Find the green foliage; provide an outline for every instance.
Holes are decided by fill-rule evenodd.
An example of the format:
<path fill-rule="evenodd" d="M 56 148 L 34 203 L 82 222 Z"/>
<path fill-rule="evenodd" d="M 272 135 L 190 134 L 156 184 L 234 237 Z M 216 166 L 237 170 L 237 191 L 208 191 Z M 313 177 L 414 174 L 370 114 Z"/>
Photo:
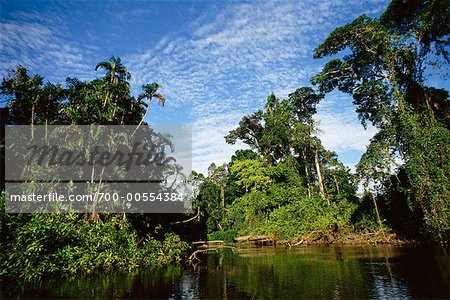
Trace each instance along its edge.
<path fill-rule="evenodd" d="M 230 172 L 236 174 L 237 179 L 236 184 L 240 187 L 247 191 L 254 190 L 262 190 L 267 188 L 270 184 L 270 178 L 267 173 L 269 172 L 264 168 L 262 162 L 258 160 L 242 160 L 234 162 L 230 169 Z"/>
<path fill-rule="evenodd" d="M 313 116 L 316 111 L 316 105 L 324 96 L 308 87 L 303 87 L 288 95 L 287 99 L 280 100 L 273 93 L 268 96 L 265 108 L 243 118 L 238 127 L 225 137 L 228 143 L 233 143 L 240 139 L 256 151 L 236 152 L 228 166 L 228 173 L 226 206 L 219 218 L 224 229 L 234 230 L 242 234 L 272 234 L 284 237 L 293 237 L 309 230 L 325 229 L 332 224 L 349 224 L 350 217 L 355 209 L 356 195 L 356 179 L 338 160 L 335 153 L 326 150 L 315 135 L 316 130 Z M 207 192 L 209 179 L 206 178 L 203 187 Z"/>
<path fill-rule="evenodd" d="M 399 181 L 406 196 L 397 200 L 407 202 L 410 209 L 409 215 L 400 216 L 410 220 L 416 220 L 415 227 L 420 228 L 422 238 L 436 241 L 445 240 L 450 237 L 449 182 L 449 154 L 450 136 L 449 132 L 450 104 L 447 90 L 425 86 L 426 76 L 438 65 L 437 60 L 443 60 L 441 66 L 447 67 L 450 61 L 448 56 L 449 18 L 449 4 L 446 0 L 400 1 L 394 0 L 378 20 L 362 16 L 350 23 L 334 30 L 314 52 L 316 59 L 334 55 L 344 50 L 349 51 L 342 59 L 334 58 L 327 62 L 321 72 L 311 79 L 321 92 L 329 92 L 336 89 L 352 95 L 356 109 L 364 126 L 368 120 L 380 130 L 372 139 L 357 168 L 358 174 L 366 189 L 370 189 L 376 197 L 386 201 L 390 197 L 392 186 L 392 176 L 398 175 L 401 169 L 406 175 L 406 180 Z M 393 224 L 398 223 L 395 219 L 389 221 Z M 395 218 L 394 214 L 389 216 Z"/>
<path fill-rule="evenodd" d="M 449 36 L 450 28 L 449 2 L 445 0 L 393 0 L 389 5 L 385 12 L 381 16 L 380 21 L 391 30 L 402 34 L 409 33 L 416 37 L 424 46 L 425 52 L 429 52 L 433 45 L 437 55 L 443 55 L 448 61 L 448 50 L 444 47 L 448 46 L 448 40 L 444 39 Z"/>
<path fill-rule="evenodd" d="M 9 71 L 8 77 L 4 78 L 0 86 L 0 92 L 7 97 L 9 114 L 8 123 L 25 125 L 32 124 L 74 124 L 83 125 L 94 124 L 115 125 L 124 124 L 128 125 L 141 124 L 148 113 L 152 99 L 156 98 L 162 106 L 165 102 L 165 97 L 157 91 L 162 87 L 159 83 L 142 84 L 142 93 L 136 98 L 131 93 L 130 74 L 119 58 L 113 56 L 107 61 L 98 63 L 95 69 L 103 68 L 107 71 L 104 77 L 84 82 L 74 78 L 67 78 L 65 86 L 48 83 L 44 84 L 44 78 L 39 75 L 30 76 L 26 68 L 20 65 L 14 70 Z M 147 104 L 142 100 L 147 99 Z"/>
<path fill-rule="evenodd" d="M 402 149 L 405 153 L 406 160 L 404 166 L 408 176 L 409 184 L 405 189 L 409 198 L 411 205 L 412 211 L 423 215 L 423 223 L 419 224 L 424 235 L 436 240 L 444 240 L 450 237 L 450 193 L 450 162 L 448 158 L 450 157 L 450 131 L 441 124 L 437 123 L 429 127 L 424 127 L 422 121 L 423 116 L 411 113 L 402 115 L 401 125 L 404 129 L 404 141 Z"/>
<path fill-rule="evenodd" d="M 206 180 L 201 184 L 199 194 L 195 202 L 198 206 L 202 208 L 204 216 L 206 219 L 207 233 L 212 232 L 218 229 L 218 225 L 222 217 L 223 213 L 222 209 L 220 205 L 220 188 L 213 182 L 209 180 Z"/>
<path fill-rule="evenodd" d="M 157 241 L 149 235 L 141 244 L 136 233 L 127 221 L 122 220 L 119 216 L 110 216 L 103 222 L 90 222 L 78 214 L 33 214 L 28 221 L 17 226 L 13 233 L 13 239 L 3 244 L 4 256 L 2 260 L 2 276 L 14 277 L 18 276 L 28 280 L 54 273 L 66 275 L 79 274 L 87 274 L 97 270 L 131 270 L 143 265 L 159 265 L 179 261 L 187 249 L 187 243 L 181 241 L 179 236 L 168 233 L 163 241 Z"/>
<path fill-rule="evenodd" d="M 359 215 L 357 220 L 354 224 L 354 228 L 358 231 L 375 232 L 380 229 L 375 211 L 372 209 L 360 215 Z"/>
<path fill-rule="evenodd" d="M 125 218 L 116 214 L 99 214 L 94 211 L 92 215 L 82 214 L 6 214 L 4 204 L 5 198 L 3 194 L 0 198 L 1 236 L 1 277 L 20 277 L 26 279 L 32 279 L 55 273 L 67 275 L 93 272 L 97 270 L 130 270 L 143 265 L 158 265 L 180 261 L 188 247 L 186 242 L 166 228 L 164 237 L 158 240 L 149 233 L 151 228 L 157 228 L 164 220 L 142 216 L 140 222 L 133 222 L 133 217 Z M 63 124 L 142 124 L 153 98 L 157 98 L 160 104 L 164 105 L 165 97 L 157 91 L 162 86 L 156 83 L 142 85 L 143 93 L 136 98 L 131 93 L 130 74 L 119 58 L 113 57 L 107 61 L 99 63 L 95 69 L 106 69 L 106 76 L 85 82 L 72 78 L 67 78 L 65 87 L 48 83 L 44 84 L 44 79 L 38 75 L 30 76 L 25 67 L 19 65 L 4 78 L 0 86 L 0 92 L 8 101 L 8 124 L 32 125 Z M 143 101 L 147 97 L 148 104 Z"/>
<path fill-rule="evenodd" d="M 238 150 L 229 163 L 221 166 L 211 165 L 206 176 L 194 172 L 191 177 L 196 195 L 194 202 L 209 239 L 220 239 L 230 242 L 237 234 L 267 234 L 287 239 L 336 226 L 349 226 L 362 231 L 374 231 L 389 225 L 399 229 L 412 228 L 427 240 L 440 241 L 450 239 L 450 125 L 450 104 L 448 90 L 426 86 L 426 76 L 431 67 L 448 65 L 449 14 L 447 0 L 393 0 L 381 18 L 359 17 L 349 24 L 336 28 L 314 51 L 314 58 L 322 58 L 346 52 L 341 58 L 331 58 L 320 72 L 310 79 L 317 88 L 301 87 L 282 100 L 270 93 L 263 108 L 243 118 L 225 138 L 228 143 L 245 142 L 252 150 Z M 144 265 L 158 265 L 179 261 L 188 247 L 178 236 L 165 227 L 159 226 L 163 218 L 142 216 L 131 221 L 115 215 L 90 216 L 81 214 L 13 215 L 5 213 L 3 194 L 0 198 L 1 248 L 1 276 L 17 276 L 30 279 L 53 273 L 64 274 L 90 273 L 96 270 L 129 270 Z M 107 61 L 98 63 L 95 69 L 105 69 L 105 77 L 84 82 L 74 78 L 67 78 L 65 86 L 45 82 L 40 75 L 29 75 L 25 67 L 18 65 L 0 84 L 0 93 L 8 99 L 9 124 L 142 124 L 154 98 L 163 106 L 166 98 L 159 92 L 161 85 L 157 83 L 144 84 L 140 95 L 136 97 L 131 94 L 130 74 L 119 58 L 113 56 Z M 357 177 L 339 161 L 336 154 L 325 149 L 318 137 L 314 117 L 316 106 L 326 94 L 336 89 L 351 95 L 362 125 L 372 124 L 378 129 L 357 166 Z M 367 193 L 358 200 L 357 194 L 357 178 Z M 159 241 L 156 237 L 150 229 L 163 228 Z"/>
<path fill-rule="evenodd" d="M 448 44 L 448 3 L 442 0 L 426 1 L 398 1 L 394 0 L 380 19 L 361 16 L 347 25 L 336 28 L 314 52 L 314 58 L 322 58 L 348 51 L 344 57 L 330 59 L 319 73 L 311 79 L 317 90 L 304 86 L 282 100 L 271 93 L 262 109 L 242 118 L 238 126 L 224 138 L 232 144 L 239 140 L 247 144 L 257 156 L 247 157 L 237 152 L 228 166 L 226 205 L 217 217 L 224 227 L 243 233 L 271 232 L 283 236 L 291 236 L 337 224 L 354 224 L 357 230 L 373 230 L 390 224 L 398 228 L 415 227 L 427 240 L 446 240 L 450 235 L 449 180 L 450 135 L 448 122 L 450 118 L 448 91 L 425 86 L 425 75 L 441 56 L 448 63 L 448 54 L 444 46 Z M 316 135 L 314 117 L 316 106 L 325 94 L 336 89 L 351 95 L 363 127 L 370 121 L 378 129 L 357 167 L 357 177 L 337 159 L 336 154 L 325 149 Z M 369 196 L 359 200 L 356 195 L 358 178 Z"/>
<path fill-rule="evenodd" d="M 316 230 L 323 230 L 329 228 L 335 224 L 339 226 L 351 225 L 351 217 L 357 206 L 345 200 L 341 201 L 338 205 L 334 205 L 330 206 L 325 203 L 319 198 L 312 198 L 304 197 L 292 203 L 275 210 L 271 213 L 268 219 L 263 225 L 263 232 L 282 239 L 294 238 Z"/>
<path fill-rule="evenodd" d="M 26 125 L 27 124 L 53 124 L 60 115 L 59 111 L 61 107 L 61 103 L 63 96 L 63 92 L 61 86 L 48 83 L 44 85 L 44 78 L 39 75 L 30 76 L 25 67 L 18 65 L 16 70 L 10 70 L 8 78 L 3 78 L 0 88 L 0 93 L 9 99 L 8 105 L 10 122 L 14 124 Z"/>
<path fill-rule="evenodd" d="M 344 165 L 338 161 L 336 154 L 325 149 L 315 134 L 316 130 L 313 116 L 316 111 L 316 105 L 324 96 L 308 87 L 303 87 L 290 94 L 287 99 L 278 99 L 274 94 L 270 94 L 263 109 L 243 118 L 238 127 L 225 137 L 228 143 L 234 143 L 240 139 L 254 150 L 238 150 L 225 169 L 221 169 L 219 177 L 218 168 L 212 165 L 209 170 L 209 175 L 201 180 L 197 201 L 203 205 L 203 214 L 210 236 L 221 238 L 224 233 L 230 231 L 242 234 L 268 234 L 283 238 L 293 238 L 309 231 L 326 229 L 333 225 L 350 225 L 352 216 L 357 207 L 356 186 L 356 179 Z M 225 190 L 225 199 L 221 199 L 220 190 Z M 219 178 L 227 178 L 226 182 Z"/>

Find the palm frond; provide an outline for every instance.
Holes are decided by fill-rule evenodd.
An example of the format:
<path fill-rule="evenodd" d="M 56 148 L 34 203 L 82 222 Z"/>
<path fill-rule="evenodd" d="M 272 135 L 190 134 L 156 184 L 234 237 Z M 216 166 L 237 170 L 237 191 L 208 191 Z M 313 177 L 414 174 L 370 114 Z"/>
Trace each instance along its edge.
<path fill-rule="evenodd" d="M 159 104 L 162 106 L 164 106 L 165 102 L 165 98 L 162 94 L 158 93 L 156 93 L 152 96 L 158 99 L 159 100 Z"/>
<path fill-rule="evenodd" d="M 111 68 L 111 64 L 108 62 L 102 61 L 104 62 L 100 62 L 96 65 L 95 69 L 96 71 L 100 68 L 105 68 L 103 69 L 110 70 Z"/>

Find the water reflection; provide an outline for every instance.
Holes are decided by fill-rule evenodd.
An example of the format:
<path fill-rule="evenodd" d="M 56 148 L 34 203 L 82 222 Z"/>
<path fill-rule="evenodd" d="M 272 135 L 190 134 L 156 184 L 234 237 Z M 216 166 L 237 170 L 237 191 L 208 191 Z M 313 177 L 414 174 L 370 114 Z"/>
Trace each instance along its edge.
<path fill-rule="evenodd" d="M 186 273 L 188 274 L 181 274 L 178 285 L 176 283 L 174 286 L 175 292 L 171 295 L 170 299 L 196 299 L 200 298 L 200 274 L 192 274 Z"/>
<path fill-rule="evenodd" d="M 399 298 L 403 299 L 420 298 L 450 298 L 450 258 L 445 249 L 400 248 L 385 246 L 375 247 L 318 247 L 242 249 L 235 254 L 230 251 L 202 256 L 202 263 L 195 268 L 184 266 L 173 266 L 162 269 L 143 269 L 133 273 L 101 274 L 71 279 L 54 279 L 33 284 L 14 284 L 2 283 L 3 298 L 109 298 L 206 299 L 227 299 L 244 298 L 274 299 L 331 298 L 338 299 L 357 298 L 386 299 Z"/>

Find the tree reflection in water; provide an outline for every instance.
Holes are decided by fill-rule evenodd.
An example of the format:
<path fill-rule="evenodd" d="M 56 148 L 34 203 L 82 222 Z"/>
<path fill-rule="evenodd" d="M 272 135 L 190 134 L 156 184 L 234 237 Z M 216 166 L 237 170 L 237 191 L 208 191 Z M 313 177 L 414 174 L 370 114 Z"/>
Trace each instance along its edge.
<path fill-rule="evenodd" d="M 3 295 L 6 298 L 18 295 L 22 298 L 145 298 L 170 299 L 212 299 L 279 298 L 288 299 L 333 298 L 379 298 L 383 299 L 402 298 L 450 298 L 450 257 L 445 249 L 402 248 L 389 246 L 359 247 L 309 247 L 296 248 L 275 248 L 243 249 L 234 254 L 226 250 L 220 253 L 201 256 L 202 262 L 195 267 L 181 266 L 172 266 L 161 269 L 142 269 L 138 272 L 123 274 L 99 274 L 69 279 L 52 279 L 32 284 L 2 283 Z"/>

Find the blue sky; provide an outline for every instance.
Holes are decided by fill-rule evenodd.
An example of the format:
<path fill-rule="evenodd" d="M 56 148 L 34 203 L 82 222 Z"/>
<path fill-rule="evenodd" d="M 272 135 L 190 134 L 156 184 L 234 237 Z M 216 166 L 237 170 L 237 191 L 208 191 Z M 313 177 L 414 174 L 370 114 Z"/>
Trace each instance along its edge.
<path fill-rule="evenodd" d="M 130 1 L 0 1 L 0 72 L 2 76 L 17 63 L 23 64 L 34 73 L 39 73 L 52 82 L 63 82 L 68 75 L 88 80 L 104 74 L 93 70 L 97 62 L 108 59 L 111 55 L 120 56 L 131 73 L 134 93 L 138 95 L 141 84 L 155 81 L 164 84 L 162 91 L 168 99 L 164 108 L 153 105 L 149 114 L 148 123 L 193 124 L 193 168 L 204 173 L 211 162 L 222 163 L 228 160 L 235 150 L 244 147 L 241 143 L 233 146 L 225 144 L 223 136 L 236 127 L 241 117 L 261 108 L 270 91 L 282 98 L 299 87 L 309 84 L 309 78 L 320 70 L 325 61 L 312 59 L 312 51 L 336 26 L 343 25 L 364 13 L 370 16 L 377 16 L 386 8 L 388 0 L 359 1 L 355 0 L 291 1 L 269 2 L 265 1 Z M 320 122 L 320 136 L 326 148 L 336 151 L 343 162 L 352 167 L 357 163 L 370 138 L 375 132 L 374 128 L 363 129 L 358 121 L 349 97 L 339 93 L 332 93 L 319 105 L 317 118 Z"/>

